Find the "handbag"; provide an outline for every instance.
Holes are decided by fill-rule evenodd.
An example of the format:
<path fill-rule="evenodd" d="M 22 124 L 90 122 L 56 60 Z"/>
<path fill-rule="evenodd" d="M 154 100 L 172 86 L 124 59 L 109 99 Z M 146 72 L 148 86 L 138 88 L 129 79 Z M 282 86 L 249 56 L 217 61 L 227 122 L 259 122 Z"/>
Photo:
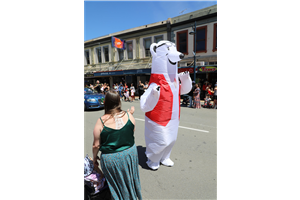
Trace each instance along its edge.
<path fill-rule="evenodd" d="M 111 200 L 111 193 L 108 186 L 107 182 L 105 182 L 105 184 L 98 193 L 95 194 L 93 189 L 90 185 L 85 182 L 84 189 L 84 200 Z"/>

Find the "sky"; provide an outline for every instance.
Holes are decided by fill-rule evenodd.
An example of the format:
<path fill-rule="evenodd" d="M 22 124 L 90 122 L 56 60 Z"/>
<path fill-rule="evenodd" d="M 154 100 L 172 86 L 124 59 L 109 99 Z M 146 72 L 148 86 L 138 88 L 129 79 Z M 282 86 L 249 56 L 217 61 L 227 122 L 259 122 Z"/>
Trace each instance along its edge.
<path fill-rule="evenodd" d="M 217 1 L 84 1 L 84 41 L 103 36 L 109 34 L 133 28 L 153 23 L 162 21 L 167 19 L 191 12 L 217 4 Z"/>

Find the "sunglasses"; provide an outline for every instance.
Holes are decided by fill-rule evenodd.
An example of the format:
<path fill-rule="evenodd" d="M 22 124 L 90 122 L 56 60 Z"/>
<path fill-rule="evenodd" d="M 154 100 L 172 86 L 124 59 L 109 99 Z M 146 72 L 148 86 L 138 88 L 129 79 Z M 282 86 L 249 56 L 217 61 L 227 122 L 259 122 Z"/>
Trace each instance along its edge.
<path fill-rule="evenodd" d="M 173 47 L 171 46 L 176 47 L 174 43 L 168 42 L 165 43 L 163 43 L 159 45 L 154 47 L 154 52 L 156 52 L 156 49 L 164 45 L 166 45 L 169 50 L 169 47 Z"/>

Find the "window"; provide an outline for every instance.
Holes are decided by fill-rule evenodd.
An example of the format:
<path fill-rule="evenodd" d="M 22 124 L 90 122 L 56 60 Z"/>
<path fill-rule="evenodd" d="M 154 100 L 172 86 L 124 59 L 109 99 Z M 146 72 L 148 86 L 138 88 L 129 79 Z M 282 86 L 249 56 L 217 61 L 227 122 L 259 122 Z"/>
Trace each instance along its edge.
<path fill-rule="evenodd" d="M 177 50 L 182 53 L 187 55 L 188 53 L 188 30 L 185 31 L 177 32 Z"/>
<path fill-rule="evenodd" d="M 213 46 L 213 52 L 217 51 L 217 23 L 215 23 L 214 26 L 214 31 Z"/>
<path fill-rule="evenodd" d="M 89 50 L 85 50 L 85 55 L 86 63 L 87 65 L 91 63 L 90 62 Z"/>
<path fill-rule="evenodd" d="M 128 42 L 127 43 L 127 51 L 128 59 L 133 59 L 133 45 L 132 41 Z"/>
<path fill-rule="evenodd" d="M 109 56 L 108 47 L 106 46 L 107 47 L 103 47 L 104 52 L 104 56 L 105 62 L 109 62 Z"/>
<path fill-rule="evenodd" d="M 202 26 L 204 27 L 200 27 L 196 29 L 196 53 L 200 53 L 205 52 L 205 53 L 207 52 L 206 48 L 207 44 L 206 46 L 207 40 L 207 26 Z"/>
<path fill-rule="evenodd" d="M 154 38 L 154 42 L 157 43 L 162 40 L 163 40 L 163 35 L 159 35 L 161 36 L 155 36 Z"/>
<path fill-rule="evenodd" d="M 96 56 L 97 54 L 98 63 L 101 63 L 102 59 L 101 61 L 101 47 L 97 48 L 96 49 Z"/>
<path fill-rule="evenodd" d="M 120 61 L 124 59 L 124 50 L 123 49 L 119 49 L 118 47 L 119 61 Z"/>
<path fill-rule="evenodd" d="M 145 38 L 144 41 L 145 57 L 150 57 L 151 56 L 150 49 L 151 42 L 151 38 Z"/>

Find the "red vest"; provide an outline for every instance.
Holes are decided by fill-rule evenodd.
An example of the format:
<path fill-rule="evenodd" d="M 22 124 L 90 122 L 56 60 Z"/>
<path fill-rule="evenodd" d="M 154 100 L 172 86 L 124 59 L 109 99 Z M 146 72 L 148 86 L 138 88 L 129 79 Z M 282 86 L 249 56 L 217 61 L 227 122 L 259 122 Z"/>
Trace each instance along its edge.
<path fill-rule="evenodd" d="M 160 85 L 160 96 L 157 104 L 152 111 L 146 112 L 146 116 L 153 121 L 160 125 L 165 126 L 168 124 L 171 119 L 173 106 L 173 94 L 171 89 L 163 74 L 151 74 L 149 85 L 152 83 L 157 83 L 155 84 Z M 179 108 L 179 116 L 180 114 L 180 106 Z M 180 96 L 179 98 L 179 104 L 180 102 Z"/>

